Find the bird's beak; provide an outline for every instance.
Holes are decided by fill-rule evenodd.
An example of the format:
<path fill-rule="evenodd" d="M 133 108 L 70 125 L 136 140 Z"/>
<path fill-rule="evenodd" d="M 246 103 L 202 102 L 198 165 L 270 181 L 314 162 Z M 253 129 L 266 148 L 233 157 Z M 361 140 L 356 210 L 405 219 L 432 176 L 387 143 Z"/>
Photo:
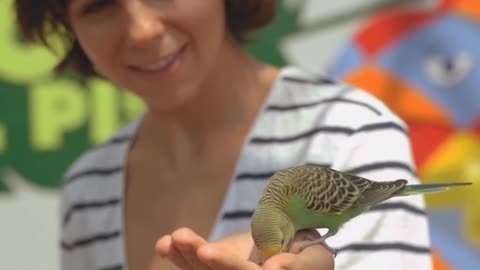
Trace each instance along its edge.
<path fill-rule="evenodd" d="M 283 251 L 280 249 L 274 247 L 272 248 L 267 248 L 261 251 L 261 256 L 265 258 L 265 260 Z"/>

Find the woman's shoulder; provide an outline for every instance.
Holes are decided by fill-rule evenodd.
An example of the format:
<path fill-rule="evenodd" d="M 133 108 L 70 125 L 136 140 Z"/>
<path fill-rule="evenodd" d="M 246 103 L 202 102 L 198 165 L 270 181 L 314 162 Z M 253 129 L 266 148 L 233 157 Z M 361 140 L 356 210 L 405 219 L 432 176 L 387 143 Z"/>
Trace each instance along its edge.
<path fill-rule="evenodd" d="M 347 82 L 333 77 L 322 71 L 292 66 L 282 68 L 280 80 L 277 83 L 277 88 L 282 88 L 281 94 L 277 94 L 277 99 L 276 103 L 285 103 L 294 104 L 292 107 L 315 110 L 323 115 L 322 120 L 326 125 L 348 125 L 355 128 L 372 123 L 379 122 L 393 122 L 406 128 L 403 120 L 382 101 L 378 98 L 364 89 L 351 84 Z"/>
<path fill-rule="evenodd" d="M 120 129 L 107 140 L 103 143 L 87 150 L 76 159 L 69 167 L 64 174 L 63 185 L 65 185 L 78 180 L 95 174 L 102 175 L 119 171 L 123 169 L 126 155 L 131 142 L 137 130 L 140 118 L 136 118 Z"/>

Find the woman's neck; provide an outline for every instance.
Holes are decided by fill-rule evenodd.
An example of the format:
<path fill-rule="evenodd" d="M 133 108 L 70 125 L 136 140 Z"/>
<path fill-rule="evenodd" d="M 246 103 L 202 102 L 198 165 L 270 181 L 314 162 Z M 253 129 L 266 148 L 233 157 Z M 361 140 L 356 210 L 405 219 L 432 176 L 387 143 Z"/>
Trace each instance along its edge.
<path fill-rule="evenodd" d="M 212 144 L 221 145 L 222 141 L 228 143 L 232 140 L 243 140 L 254 122 L 257 114 L 261 108 L 278 74 L 278 69 L 257 61 L 232 42 L 227 42 L 218 53 L 214 66 L 195 96 L 184 106 L 173 111 L 163 111 L 159 112 L 149 111 L 145 118 L 143 126 L 146 139 L 172 154 L 184 153 L 189 156 L 201 156 L 211 151 Z"/>

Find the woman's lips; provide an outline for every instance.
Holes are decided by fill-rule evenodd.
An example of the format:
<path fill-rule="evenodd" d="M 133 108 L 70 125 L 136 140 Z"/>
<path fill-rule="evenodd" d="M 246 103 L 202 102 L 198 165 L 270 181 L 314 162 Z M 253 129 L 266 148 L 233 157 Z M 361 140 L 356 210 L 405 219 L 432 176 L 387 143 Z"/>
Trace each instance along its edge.
<path fill-rule="evenodd" d="M 147 73 L 164 71 L 166 70 L 179 60 L 185 51 L 187 47 L 187 45 L 183 45 L 177 52 L 161 58 L 161 60 L 153 64 L 151 64 L 140 66 L 134 66 L 132 65 L 128 67 L 134 70 Z"/>

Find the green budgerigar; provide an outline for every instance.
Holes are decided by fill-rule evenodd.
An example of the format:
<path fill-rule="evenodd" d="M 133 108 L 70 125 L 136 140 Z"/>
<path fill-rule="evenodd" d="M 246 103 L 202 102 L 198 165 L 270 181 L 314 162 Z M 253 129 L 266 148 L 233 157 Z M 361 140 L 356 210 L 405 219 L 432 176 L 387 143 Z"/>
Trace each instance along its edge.
<path fill-rule="evenodd" d="M 305 229 L 314 229 L 325 228 L 329 231 L 320 238 L 302 244 L 301 248 L 320 243 L 335 254 L 334 250 L 324 242 L 327 238 L 336 234 L 343 224 L 374 206 L 392 197 L 413 195 L 425 193 L 443 191 L 453 186 L 469 185 L 472 183 L 418 184 L 408 185 L 407 180 L 401 179 L 390 181 L 373 181 L 362 177 L 332 169 L 309 165 L 303 165 L 289 168 L 276 173 L 270 178 L 260 199 L 251 221 L 251 232 L 255 244 L 265 258 L 288 250 L 297 231 Z"/>

